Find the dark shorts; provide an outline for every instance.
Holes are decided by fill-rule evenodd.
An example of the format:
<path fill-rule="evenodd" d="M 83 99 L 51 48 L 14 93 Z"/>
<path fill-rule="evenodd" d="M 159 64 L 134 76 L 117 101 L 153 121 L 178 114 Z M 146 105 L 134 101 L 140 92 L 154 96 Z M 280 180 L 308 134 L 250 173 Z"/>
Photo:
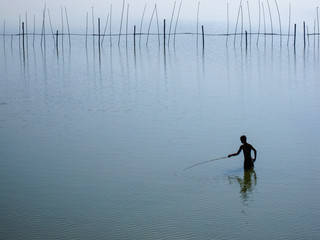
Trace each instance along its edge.
<path fill-rule="evenodd" d="M 247 159 L 249 160 L 245 159 L 244 164 L 244 169 L 250 169 L 254 167 L 254 163 L 253 163 L 252 159 Z"/>

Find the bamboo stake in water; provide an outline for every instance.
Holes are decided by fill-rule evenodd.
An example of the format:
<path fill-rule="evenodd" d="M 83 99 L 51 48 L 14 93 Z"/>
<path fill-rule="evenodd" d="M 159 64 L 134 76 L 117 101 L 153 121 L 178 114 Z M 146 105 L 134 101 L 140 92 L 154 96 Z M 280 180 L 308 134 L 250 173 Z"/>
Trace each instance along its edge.
<path fill-rule="evenodd" d="M 69 47 L 71 47 L 71 41 L 70 30 L 68 18 L 67 9 L 65 6 L 65 12 L 67 24 L 68 29 L 69 43 Z"/>
<path fill-rule="evenodd" d="M 205 45 L 204 34 L 204 27 L 202 24 L 202 42 L 203 50 Z"/>
<path fill-rule="evenodd" d="M 261 18 L 261 7 L 260 0 L 258 1 L 259 7 L 259 18 L 258 29 L 258 33 L 256 45 L 258 45 L 260 33 Z"/>
<path fill-rule="evenodd" d="M 200 1 L 198 2 L 197 15 L 197 40 L 196 44 L 197 42 L 197 48 L 198 46 L 198 37 L 199 33 L 198 29 L 199 25 L 199 15 Z"/>
<path fill-rule="evenodd" d="M 58 29 L 56 32 L 56 47 L 58 53 Z"/>
<path fill-rule="evenodd" d="M 112 45 L 112 3 L 110 6 L 110 28 L 109 26 L 110 30 L 109 28 L 110 34 L 109 33 L 110 38 L 110 48 Z"/>
<path fill-rule="evenodd" d="M 168 45 L 169 47 L 170 39 L 171 31 L 172 23 L 175 11 L 176 4 L 176 0 L 174 3 L 174 5 L 173 9 L 170 23 L 169 28 L 168 41 Z"/>
<path fill-rule="evenodd" d="M 245 33 L 245 44 L 247 50 L 248 42 L 248 34 L 246 30 Z"/>
<path fill-rule="evenodd" d="M 280 48 L 282 45 L 282 32 L 281 19 L 279 7 L 277 1 L 278 0 L 275 0 L 275 2 L 278 14 L 279 25 L 280 31 Z"/>
<path fill-rule="evenodd" d="M 122 9 L 121 17 L 120 24 L 119 36 L 118 41 L 118 46 L 120 46 L 120 40 L 122 27 L 123 17 L 124 12 L 125 0 L 123 0 Z"/>
<path fill-rule="evenodd" d="M 294 24 L 294 49 L 296 46 L 296 24 Z"/>
<path fill-rule="evenodd" d="M 319 30 L 320 30 L 319 27 L 320 29 L 319 24 L 319 19 L 318 6 L 317 8 L 317 20 L 318 34 L 318 49 L 319 47 L 320 37 L 320 33 Z"/>
<path fill-rule="evenodd" d="M 226 43 L 226 47 L 228 45 L 229 31 L 229 5 L 227 2 L 227 30 Z"/>
<path fill-rule="evenodd" d="M 41 47 L 43 42 L 45 46 L 45 16 L 46 8 L 46 4 L 45 4 L 43 12 L 43 17 L 42 26 L 41 41 Z"/>
<path fill-rule="evenodd" d="M 34 48 L 35 40 L 35 14 L 34 16 L 33 20 L 34 18 L 34 23 L 33 36 L 33 46 Z"/>
<path fill-rule="evenodd" d="M 186 170 L 194 167 L 200 165 L 210 162 L 223 159 L 226 159 L 228 157 L 219 157 L 221 158 L 217 158 L 210 160 L 206 161 L 195 164 L 184 169 L 184 172 Z"/>
<path fill-rule="evenodd" d="M 134 25 L 134 31 L 133 35 L 134 41 L 134 50 L 136 47 L 136 25 Z"/>
<path fill-rule="evenodd" d="M 289 45 L 290 34 L 291 30 L 291 3 L 289 3 L 289 20 L 288 33 L 287 46 Z"/>
<path fill-rule="evenodd" d="M 153 10 L 149 24 L 148 29 L 147 35 L 146 46 L 148 46 L 148 42 L 149 38 L 150 30 L 153 18 L 156 8 L 156 3 L 155 6 Z"/>
<path fill-rule="evenodd" d="M 55 41 L 54 34 L 52 25 L 50 13 L 49 8 L 47 9 L 48 13 L 49 20 L 51 31 L 52 36 L 53 38 L 54 43 Z"/>
<path fill-rule="evenodd" d="M 155 11 L 156 15 L 157 23 L 158 36 L 158 40 L 159 48 L 161 46 L 160 33 L 159 18 L 158 19 L 157 5 L 156 8 L 156 13 Z"/>
<path fill-rule="evenodd" d="M 101 37 L 100 26 L 100 18 L 98 18 L 98 46 L 100 51 L 100 48 L 101 44 L 100 43 L 102 42 L 100 41 L 101 39 L 100 35 Z"/>
<path fill-rule="evenodd" d="M 164 18 L 164 25 L 163 28 L 164 26 L 163 32 L 163 36 L 164 48 L 165 50 L 165 44 L 166 46 L 165 42 L 166 44 L 166 21 Z"/>
<path fill-rule="evenodd" d="M 244 20 L 243 15 L 243 11 L 242 4 L 240 8 L 241 10 L 241 43 L 240 44 L 242 48 L 243 34 L 243 26 Z"/>
<path fill-rule="evenodd" d="M 28 16 L 26 11 L 25 16 L 25 24 L 26 38 L 26 44 L 27 54 L 28 52 Z"/>
<path fill-rule="evenodd" d="M 4 50 L 5 48 L 5 34 L 6 30 L 5 32 L 6 28 L 6 22 L 4 19 L 3 32 L 3 36 Z"/>
<path fill-rule="evenodd" d="M 102 46 L 103 44 L 104 38 L 106 34 L 107 27 L 109 19 L 109 13 L 108 13 L 106 22 L 103 35 L 101 43 Z"/>
<path fill-rule="evenodd" d="M 271 12 L 270 7 L 269 1 L 267 0 L 267 2 L 269 13 L 271 27 L 271 31 L 272 41 L 272 47 L 273 45 L 273 24 Z"/>
<path fill-rule="evenodd" d="M 143 22 L 145 14 L 146 8 L 147 5 L 145 4 L 143 12 L 141 21 L 140 26 L 139 42 L 139 46 L 141 46 L 141 40 L 142 30 Z"/>
<path fill-rule="evenodd" d="M 250 37 L 250 45 L 251 43 L 251 37 L 252 33 L 251 20 L 251 16 L 250 11 L 249 2 L 247 1 L 248 14 L 249 22 Z"/>
<path fill-rule="evenodd" d="M 63 47 L 63 43 L 64 29 L 64 25 L 63 14 L 63 10 L 62 5 L 60 9 L 61 15 L 61 35 L 62 49 Z"/>
<path fill-rule="evenodd" d="M 86 14 L 86 39 L 85 44 L 87 48 L 88 33 L 88 11 Z"/>
<path fill-rule="evenodd" d="M 304 50 L 306 46 L 306 34 L 305 21 L 303 23 L 303 30 L 304 44 Z"/>
<path fill-rule="evenodd" d="M 262 1 L 262 10 L 263 14 L 264 26 L 264 46 L 266 46 L 266 21 L 265 14 L 264 5 Z"/>
<path fill-rule="evenodd" d="M 23 52 L 25 48 L 25 39 L 24 41 L 25 37 L 24 26 L 24 22 L 22 22 L 22 40 Z"/>
<path fill-rule="evenodd" d="M 174 46 L 175 48 L 175 44 L 176 34 L 178 22 L 180 13 L 182 2 L 182 0 L 180 2 L 180 3 L 178 12 L 175 26 L 174 35 Z"/>
<path fill-rule="evenodd" d="M 129 4 L 127 4 L 127 10 L 126 25 L 126 48 L 128 44 L 128 28 L 129 14 Z"/>
<path fill-rule="evenodd" d="M 234 39 L 234 46 L 235 46 L 237 31 L 238 24 L 241 8 L 242 0 L 240 2 L 240 3 L 238 11 L 237 19 L 235 28 Z"/>

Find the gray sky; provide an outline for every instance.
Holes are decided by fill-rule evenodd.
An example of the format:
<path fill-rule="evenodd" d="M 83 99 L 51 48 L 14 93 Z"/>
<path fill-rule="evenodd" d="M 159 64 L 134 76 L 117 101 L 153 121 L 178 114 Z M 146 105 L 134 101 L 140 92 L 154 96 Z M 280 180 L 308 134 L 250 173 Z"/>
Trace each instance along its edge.
<path fill-rule="evenodd" d="M 118 31 L 120 17 L 121 19 L 122 0 L 91 0 L 87 1 L 71 0 L 0 0 L 0 19 L 3 30 L 4 20 L 6 23 L 6 31 L 17 31 L 19 20 L 19 15 L 24 22 L 27 13 L 29 28 L 33 27 L 33 21 L 34 15 L 36 20 L 36 29 L 40 28 L 42 20 L 42 13 L 45 4 L 49 10 L 52 23 L 54 29 L 61 29 L 61 6 L 67 8 L 71 31 L 75 32 L 84 31 L 86 22 L 86 18 L 87 12 L 89 17 L 89 25 L 92 26 L 92 7 L 96 20 L 99 16 L 104 23 L 112 5 L 112 14 L 113 28 Z M 140 26 L 140 23 L 145 3 L 146 7 L 144 25 L 146 29 L 150 20 L 155 3 L 157 4 L 159 20 L 167 19 L 169 21 L 171 18 L 175 0 L 160 0 L 156 1 L 140 0 L 126 0 L 124 17 L 129 3 L 129 25 L 130 29 L 134 25 Z M 199 24 L 207 24 L 219 22 L 224 26 L 227 22 L 227 2 L 229 7 L 230 24 L 234 24 L 237 18 L 240 0 L 200 0 Z M 314 22 L 317 18 L 316 7 L 320 5 L 320 0 L 297 0 L 291 1 L 292 17 L 291 22 L 302 26 L 302 22 L 305 21 L 309 27 L 310 31 L 314 29 Z M 197 16 L 198 0 L 183 0 L 181 9 L 180 18 L 181 22 L 187 20 L 196 25 Z M 252 25 L 258 25 L 259 19 L 259 11 L 258 0 L 243 0 L 242 5 L 244 24 L 248 25 L 249 21 L 248 6 L 249 6 Z M 288 26 L 289 0 L 277 0 L 281 16 L 282 28 L 287 30 Z M 279 20 L 275 0 L 269 0 L 274 29 L 279 29 Z M 271 26 L 267 0 L 260 0 L 261 4 L 263 3 L 267 27 Z M 180 1 L 176 1 L 176 8 L 174 20 L 176 18 Z M 261 18 L 263 16 L 261 6 Z M 231 30 L 234 26 L 230 25 Z M 226 28 L 222 25 L 221 28 Z"/>

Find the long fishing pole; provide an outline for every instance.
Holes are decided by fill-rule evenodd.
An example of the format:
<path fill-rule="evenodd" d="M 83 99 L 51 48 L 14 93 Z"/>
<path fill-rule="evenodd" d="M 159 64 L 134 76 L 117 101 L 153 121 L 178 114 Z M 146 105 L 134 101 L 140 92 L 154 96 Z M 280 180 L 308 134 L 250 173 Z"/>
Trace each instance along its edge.
<path fill-rule="evenodd" d="M 229 157 L 222 157 L 214 159 L 213 159 L 206 161 L 198 163 L 194 165 L 188 167 L 184 169 L 184 171 L 188 169 L 192 168 L 199 165 L 204 164 L 209 162 L 223 159 L 228 158 Z"/>

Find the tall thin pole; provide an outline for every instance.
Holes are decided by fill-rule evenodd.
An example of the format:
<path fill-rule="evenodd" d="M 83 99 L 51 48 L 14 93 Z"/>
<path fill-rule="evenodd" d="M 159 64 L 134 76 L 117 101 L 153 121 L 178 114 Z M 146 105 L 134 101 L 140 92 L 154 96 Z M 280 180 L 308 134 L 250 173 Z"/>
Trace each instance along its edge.
<path fill-rule="evenodd" d="M 63 43 L 64 29 L 64 25 L 63 14 L 63 10 L 62 5 L 60 9 L 61 13 L 61 35 L 62 47 L 63 49 Z"/>
<path fill-rule="evenodd" d="M 180 3 L 178 12 L 175 26 L 174 35 L 174 47 L 175 45 L 176 34 L 178 22 L 181 8 L 182 2 L 182 0 L 180 2 Z"/>
<path fill-rule="evenodd" d="M 165 49 L 166 37 L 166 20 L 164 19 L 163 31 L 163 35 L 164 47 Z"/>
<path fill-rule="evenodd" d="M 52 36 L 53 38 L 54 43 L 55 41 L 54 34 L 52 25 L 50 13 L 49 8 L 47 9 L 48 13 L 49 20 L 51 31 Z"/>
<path fill-rule="evenodd" d="M 112 3 L 110 6 L 110 29 L 109 27 L 110 35 L 109 33 L 110 39 L 110 48 L 112 45 Z"/>
<path fill-rule="evenodd" d="M 101 43 L 100 39 L 101 40 L 100 24 L 100 18 L 98 18 L 98 42 L 99 46 L 98 44 L 100 50 Z"/>
<path fill-rule="evenodd" d="M 287 46 L 289 45 L 290 34 L 291 30 L 291 3 L 289 3 L 289 20 L 288 33 Z"/>
<path fill-rule="evenodd" d="M 25 41 L 24 38 L 25 40 L 25 35 L 24 22 L 22 22 L 22 40 L 23 52 L 25 48 Z"/>
<path fill-rule="evenodd" d="M 155 11 L 156 15 L 157 23 L 158 36 L 158 40 L 159 48 L 161 46 L 160 35 L 160 30 L 159 21 L 157 9 L 157 5 L 156 7 L 156 13 Z"/>
<path fill-rule="evenodd" d="M 319 27 L 320 29 L 319 24 L 319 17 L 318 6 L 317 8 L 317 21 L 318 35 L 318 46 L 319 48 L 320 38 L 320 34 L 319 29 L 320 31 Z"/>
<path fill-rule="evenodd" d="M 259 18 L 258 29 L 258 33 L 256 45 L 258 45 L 260 34 L 261 19 L 261 7 L 260 0 L 258 1 L 259 7 Z"/>
<path fill-rule="evenodd" d="M 250 45 L 251 43 L 251 36 L 252 32 L 251 21 L 251 16 L 250 11 L 249 2 L 247 1 L 248 14 L 249 22 L 250 37 Z"/>
<path fill-rule="evenodd" d="M 33 37 L 33 46 L 34 48 L 35 40 L 35 14 L 33 19 L 34 21 Z"/>
<path fill-rule="evenodd" d="M 134 25 L 134 32 L 133 36 L 134 40 L 134 50 L 136 47 L 136 25 Z"/>
<path fill-rule="evenodd" d="M 65 12 L 67 24 L 68 29 L 69 43 L 69 47 L 71 47 L 71 41 L 70 30 L 68 18 L 67 9 L 65 6 Z"/>
<path fill-rule="evenodd" d="M 304 44 L 304 50 L 306 46 L 306 33 L 305 20 L 303 23 L 303 30 Z"/>
<path fill-rule="evenodd" d="M 282 32 L 281 19 L 279 7 L 277 1 L 278 0 L 275 0 L 276 8 L 277 6 L 278 18 L 279 22 L 280 36 L 280 46 L 282 46 Z"/>
<path fill-rule="evenodd" d="M 129 14 L 129 4 L 127 4 L 127 10 L 126 25 L 126 46 L 127 48 L 128 40 L 128 28 Z"/>
<path fill-rule="evenodd" d="M 203 50 L 205 45 L 204 32 L 204 27 L 202 24 L 202 42 Z"/>
<path fill-rule="evenodd" d="M 235 28 L 234 39 L 234 46 L 235 46 L 237 31 L 238 23 L 240 15 L 241 8 L 242 0 L 240 2 L 240 3 L 238 11 L 237 19 Z"/>
<path fill-rule="evenodd" d="M 122 9 L 121 17 L 120 24 L 119 36 L 118 41 L 118 46 L 120 46 L 120 40 L 122 27 L 123 17 L 124 12 L 125 0 L 123 0 Z"/>
<path fill-rule="evenodd" d="M 139 47 L 141 44 L 141 40 L 142 30 L 143 22 L 145 14 L 146 8 L 147 5 L 145 4 L 142 16 L 140 26 L 139 42 Z"/>
<path fill-rule="evenodd" d="M 88 11 L 86 14 L 86 39 L 85 44 L 87 48 L 88 33 Z"/>
<path fill-rule="evenodd" d="M 198 29 L 199 25 L 199 15 L 200 1 L 198 2 L 197 15 L 197 48 L 198 46 L 198 37 L 199 33 Z"/>
<path fill-rule="evenodd" d="M 228 45 L 229 31 L 229 5 L 227 2 L 227 32 L 226 41 L 226 45 Z"/>
<path fill-rule="evenodd" d="M 156 9 L 156 4 L 153 10 L 149 24 L 148 29 L 147 35 L 146 46 L 148 46 L 149 35 L 152 22 L 154 14 Z"/>
<path fill-rule="evenodd" d="M 169 47 L 170 39 L 171 31 L 172 23 L 175 11 L 176 3 L 176 2 L 175 0 L 174 5 L 171 18 L 169 29 L 168 41 L 168 45 Z"/>
<path fill-rule="evenodd" d="M 271 31 L 272 41 L 272 46 L 273 44 L 273 24 L 271 12 L 270 7 L 269 1 L 267 0 L 267 2 L 269 13 L 271 27 Z"/>
<path fill-rule="evenodd" d="M 294 49 L 296 46 L 296 24 L 294 24 Z"/>

